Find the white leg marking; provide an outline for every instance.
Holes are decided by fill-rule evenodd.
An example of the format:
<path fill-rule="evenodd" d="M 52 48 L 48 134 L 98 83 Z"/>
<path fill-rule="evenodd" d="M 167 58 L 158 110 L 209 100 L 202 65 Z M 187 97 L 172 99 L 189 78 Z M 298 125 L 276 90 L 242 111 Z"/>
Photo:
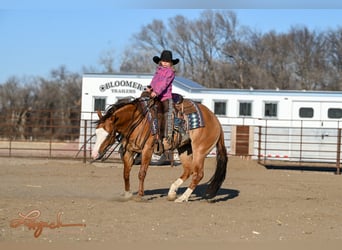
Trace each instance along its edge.
<path fill-rule="evenodd" d="M 192 195 L 193 190 L 189 188 L 187 188 L 187 189 L 179 198 L 174 201 L 178 203 L 185 202 L 187 202 L 189 197 L 190 197 L 191 193 Z"/>
<path fill-rule="evenodd" d="M 179 187 L 183 182 L 184 181 L 180 178 L 178 178 L 175 182 L 171 184 L 168 194 L 168 200 L 173 201 L 175 200 L 177 195 L 177 191 Z"/>

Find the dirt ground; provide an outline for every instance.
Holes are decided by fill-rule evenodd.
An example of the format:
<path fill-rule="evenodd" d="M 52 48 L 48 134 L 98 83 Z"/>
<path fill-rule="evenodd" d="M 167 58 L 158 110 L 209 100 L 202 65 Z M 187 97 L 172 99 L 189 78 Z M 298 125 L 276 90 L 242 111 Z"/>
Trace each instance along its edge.
<path fill-rule="evenodd" d="M 65 160 L 0 158 L 0 243 L 35 243 L 39 242 L 58 243 L 92 242 L 101 243 L 115 242 L 119 243 L 162 242 L 185 242 L 219 243 L 226 246 L 247 242 L 253 243 L 278 242 L 316 242 L 329 242 L 342 243 L 342 176 L 329 172 L 277 170 L 269 170 L 251 160 L 244 160 L 237 157 L 229 157 L 228 175 L 217 197 L 210 203 L 202 199 L 201 195 L 205 189 L 205 182 L 213 175 L 215 158 L 207 158 L 204 179 L 191 197 L 189 202 L 180 204 L 168 201 L 166 196 L 170 184 L 180 176 L 182 169 L 181 164 L 174 167 L 166 166 L 150 166 L 145 183 L 145 200 L 139 202 L 132 200 L 123 202 L 120 198 L 123 187 L 122 173 L 123 167 L 121 163 L 83 163 L 79 161 Z M 14 224 L 14 220 L 20 218 L 19 213 L 23 216 L 33 216 L 35 211 L 40 211 L 40 216 L 35 219 L 36 224 Z M 131 179 L 132 191 L 136 192 L 138 182 L 137 175 L 139 166 L 132 168 Z M 33 237 L 39 222 L 56 223 L 49 228 L 44 226 L 39 237 Z M 182 185 L 181 191 L 185 190 L 189 181 Z"/>

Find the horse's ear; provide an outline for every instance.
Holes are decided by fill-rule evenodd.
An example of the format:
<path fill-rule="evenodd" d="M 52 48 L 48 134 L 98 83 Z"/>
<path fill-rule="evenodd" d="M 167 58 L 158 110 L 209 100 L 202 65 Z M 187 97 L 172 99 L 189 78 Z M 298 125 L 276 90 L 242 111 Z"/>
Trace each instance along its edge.
<path fill-rule="evenodd" d="M 102 114 L 100 110 L 97 110 L 97 114 L 100 120 L 102 118 Z"/>

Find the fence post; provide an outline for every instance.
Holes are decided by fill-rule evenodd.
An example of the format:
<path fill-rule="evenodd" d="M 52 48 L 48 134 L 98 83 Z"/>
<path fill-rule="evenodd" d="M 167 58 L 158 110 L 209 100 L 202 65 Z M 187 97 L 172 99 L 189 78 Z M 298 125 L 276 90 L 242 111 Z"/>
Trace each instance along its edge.
<path fill-rule="evenodd" d="M 299 159 L 299 163 L 302 164 L 302 158 L 303 142 L 303 120 L 301 120 L 300 133 L 300 150 L 299 154 L 300 152 Z"/>
<path fill-rule="evenodd" d="M 338 128 L 337 144 L 337 148 L 336 165 L 336 174 L 340 175 L 341 174 L 340 171 L 340 162 L 341 146 L 341 130 L 342 129 Z"/>
<path fill-rule="evenodd" d="M 267 157 L 267 143 L 268 137 L 267 139 L 268 127 L 268 121 L 266 118 L 265 122 L 265 126 L 264 141 L 264 165 L 265 165 Z"/>
<path fill-rule="evenodd" d="M 84 140 L 83 155 L 83 163 L 86 163 L 86 159 L 87 155 L 86 157 L 87 149 L 87 120 L 84 120 Z"/>
<path fill-rule="evenodd" d="M 9 145 L 9 157 L 13 156 L 12 155 L 12 136 L 10 136 Z"/>
<path fill-rule="evenodd" d="M 52 112 L 51 110 L 47 112 L 49 112 L 49 119 L 50 133 L 49 148 L 49 158 L 52 158 L 52 143 L 54 131 L 53 125 Z"/>
<path fill-rule="evenodd" d="M 258 163 L 261 164 L 261 126 L 258 126 L 259 131 L 258 134 Z"/>

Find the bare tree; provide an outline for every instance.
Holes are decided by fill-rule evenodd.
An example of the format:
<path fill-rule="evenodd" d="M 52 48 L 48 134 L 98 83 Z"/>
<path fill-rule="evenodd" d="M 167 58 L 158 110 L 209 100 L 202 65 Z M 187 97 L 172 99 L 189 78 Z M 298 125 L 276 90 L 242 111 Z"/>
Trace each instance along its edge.
<path fill-rule="evenodd" d="M 255 55 L 254 51 L 252 47 L 252 40 L 254 33 L 250 32 L 252 31 L 246 27 L 244 27 L 239 30 L 239 35 L 232 38 L 225 43 L 223 49 L 224 62 L 232 64 L 232 71 L 230 72 L 231 76 L 231 80 L 228 84 L 230 87 L 243 89 L 251 87 L 251 81 L 255 81 L 255 77 L 252 75 L 253 69 L 253 63 L 255 59 L 254 55 Z"/>
<path fill-rule="evenodd" d="M 0 109 L 2 117 L 1 119 L 7 120 L 9 125 L 7 128 L 1 128 L 1 132 L 10 137 L 24 139 L 25 135 L 24 133 L 27 113 L 35 99 L 34 86 L 28 83 L 24 85 L 21 84 L 19 79 L 15 77 L 12 77 L 7 80 L 5 84 L 0 85 Z M 25 79 L 22 80 L 25 81 Z"/>
<path fill-rule="evenodd" d="M 178 74 L 198 82 L 207 87 L 232 88 L 265 88 L 298 89 L 341 89 L 339 80 L 341 76 L 341 28 L 337 32 L 332 31 L 327 35 L 323 32 L 312 31 L 305 27 L 292 27 L 289 32 L 277 34 L 274 30 L 264 34 L 252 30 L 248 27 L 240 26 L 236 14 L 230 11 L 205 10 L 197 20 L 190 20 L 183 16 L 179 15 L 169 19 L 167 24 L 159 20 L 155 20 L 150 24 L 143 27 L 141 32 L 134 36 L 132 47 L 126 53 L 121 69 L 139 72 L 150 70 L 147 66 L 149 58 L 145 63 L 145 56 L 150 57 L 164 49 L 172 49 L 181 60 Z M 135 63 L 127 58 L 140 59 Z"/>
<path fill-rule="evenodd" d="M 215 23 L 215 15 L 213 11 L 208 10 L 203 13 L 202 18 L 191 24 L 190 28 L 192 31 L 193 37 L 192 41 L 197 52 L 192 55 L 195 59 L 195 65 L 196 74 L 192 76 L 194 80 L 201 80 L 207 87 L 211 82 L 215 83 L 216 82 L 214 69 L 215 61 L 218 57 L 219 45 L 219 38 L 220 40 L 218 29 Z"/>
<path fill-rule="evenodd" d="M 191 23 L 188 19 L 181 15 L 177 15 L 176 17 L 169 20 L 170 30 L 168 34 L 168 39 L 172 45 L 171 48 L 180 57 L 181 61 L 178 67 L 180 67 L 180 73 L 185 77 L 192 78 L 195 74 L 195 65 L 196 65 L 194 56 L 196 51 L 192 42 L 193 38 L 193 35 L 189 28 Z"/>
<path fill-rule="evenodd" d="M 295 27 L 291 29 L 288 35 L 290 42 L 290 51 L 292 59 L 295 65 L 295 69 L 294 76 L 297 78 L 293 79 L 295 84 L 299 86 L 298 89 L 305 89 L 309 90 L 322 89 L 322 85 L 321 85 L 324 81 L 325 74 L 324 73 L 326 56 L 325 55 L 325 40 L 323 35 L 317 32 L 311 31 L 305 27 Z"/>
<path fill-rule="evenodd" d="M 259 72 L 263 72 L 263 75 L 259 78 L 258 87 L 261 88 L 269 88 L 290 89 L 290 83 L 291 77 L 293 70 L 293 65 L 289 52 L 290 47 L 288 37 L 284 34 L 278 34 L 274 31 L 271 31 L 261 36 L 259 43 L 255 51 L 255 58 L 257 59 L 254 64 L 259 65 Z"/>
<path fill-rule="evenodd" d="M 342 80 L 341 82 L 342 76 L 342 29 L 341 27 L 336 30 L 330 30 L 327 35 L 327 47 L 328 45 L 327 54 L 327 60 L 329 67 L 329 72 L 328 78 L 330 83 L 329 85 L 329 89 L 334 90 L 342 90 Z"/>
<path fill-rule="evenodd" d="M 152 60 L 153 56 L 157 54 L 152 54 L 151 52 L 142 50 L 142 51 L 137 52 L 128 49 L 124 51 L 123 56 L 122 62 L 120 68 L 120 72 L 124 72 L 145 73 L 151 73 L 155 70 L 155 65 Z"/>
<path fill-rule="evenodd" d="M 140 50 L 140 49 L 156 53 L 166 48 L 169 48 L 170 46 L 169 42 L 167 38 L 167 29 L 163 21 L 154 19 L 152 23 L 142 27 L 142 31 L 137 34 L 133 35 L 134 40 L 135 38 L 136 44 L 133 46 L 135 47 Z"/>

